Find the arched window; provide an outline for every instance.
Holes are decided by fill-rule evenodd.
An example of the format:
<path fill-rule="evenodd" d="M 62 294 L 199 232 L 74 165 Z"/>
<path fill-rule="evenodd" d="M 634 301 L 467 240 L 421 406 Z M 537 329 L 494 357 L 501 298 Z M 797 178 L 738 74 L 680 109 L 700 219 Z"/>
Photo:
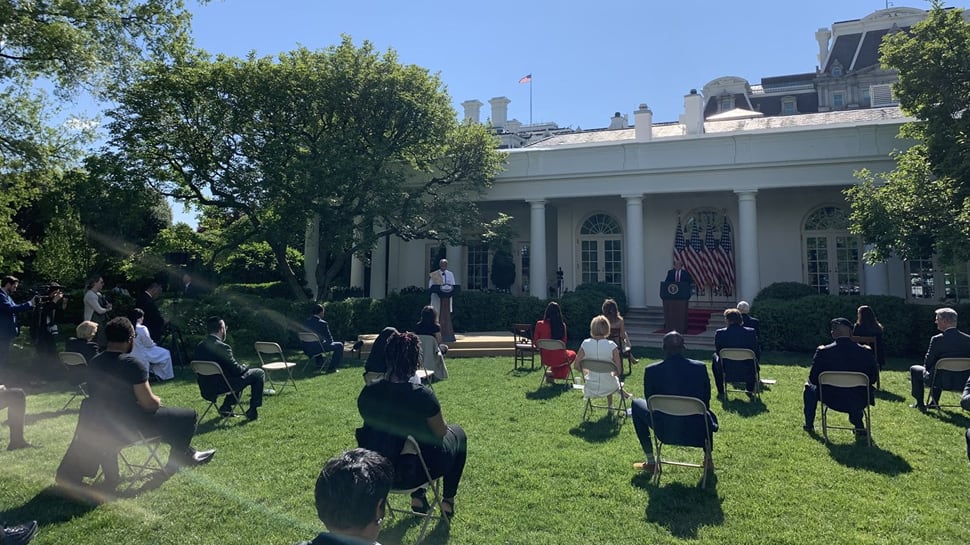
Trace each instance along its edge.
<path fill-rule="evenodd" d="M 623 257 L 623 246 L 622 229 L 614 218 L 606 214 L 599 213 L 591 215 L 581 224 L 579 240 L 580 262 L 580 279 L 582 283 L 591 283 L 604 282 L 616 285 L 622 285 Z"/>
<path fill-rule="evenodd" d="M 821 294 L 858 295 L 862 293 L 862 264 L 861 260 L 862 248 L 861 240 L 847 231 L 849 223 L 846 212 L 843 208 L 835 206 L 823 206 L 813 211 L 806 217 L 803 227 L 803 240 L 804 270 L 806 282 L 813 287 Z"/>

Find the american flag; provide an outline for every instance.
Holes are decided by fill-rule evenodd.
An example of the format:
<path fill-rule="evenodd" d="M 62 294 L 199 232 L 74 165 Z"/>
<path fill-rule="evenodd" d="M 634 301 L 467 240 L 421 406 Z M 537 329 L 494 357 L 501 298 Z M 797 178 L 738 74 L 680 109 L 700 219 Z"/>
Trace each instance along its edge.
<path fill-rule="evenodd" d="M 524 76 L 518 80 L 518 83 L 522 84 L 526 83 L 530 83 L 532 80 L 532 75 L 531 73 L 525 76 Z"/>
<path fill-rule="evenodd" d="M 715 256 L 719 272 L 724 281 L 724 294 L 729 295 L 734 293 L 736 283 L 735 266 L 733 254 L 733 249 L 731 229 L 726 217 L 724 218 L 721 230 L 721 235 Z"/>
<path fill-rule="evenodd" d="M 689 272 L 698 288 L 698 291 L 702 291 L 703 286 L 709 285 L 706 268 L 703 265 L 703 244 L 701 240 L 696 220 L 692 226 L 690 239 L 686 249 L 683 253 L 685 267 Z"/>
<path fill-rule="evenodd" d="M 678 218 L 673 251 L 673 260 L 683 260 L 683 254 L 686 247 L 680 218 Z"/>
<path fill-rule="evenodd" d="M 708 276 L 712 286 L 719 286 L 723 285 L 721 278 L 719 267 L 717 265 L 715 256 L 717 244 L 713 232 L 713 227 L 712 223 L 708 222 L 706 227 L 704 244 L 703 261 L 704 265 L 708 270 Z"/>

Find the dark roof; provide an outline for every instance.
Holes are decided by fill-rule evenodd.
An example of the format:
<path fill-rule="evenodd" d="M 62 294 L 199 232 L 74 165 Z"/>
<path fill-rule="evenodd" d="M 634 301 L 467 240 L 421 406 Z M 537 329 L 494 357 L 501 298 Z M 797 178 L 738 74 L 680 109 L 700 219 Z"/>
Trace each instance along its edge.
<path fill-rule="evenodd" d="M 866 33 L 854 65 L 850 69 L 856 71 L 879 63 L 879 48 L 883 38 L 889 31 L 889 29 L 871 31 Z"/>
<path fill-rule="evenodd" d="M 784 96 L 752 96 L 751 101 L 754 109 L 762 113 L 766 116 L 776 116 L 781 115 L 782 100 Z M 818 113 L 818 97 L 817 92 L 813 91 L 804 93 L 792 94 L 796 100 L 797 114 Z"/>
<path fill-rule="evenodd" d="M 850 34 L 837 37 L 830 53 L 828 61 L 824 69 L 825 73 L 830 73 L 831 67 L 836 59 L 839 61 L 845 71 L 849 71 L 854 56 L 863 35 L 859 33 L 854 34 Z"/>
<path fill-rule="evenodd" d="M 785 86 L 800 83 L 812 83 L 816 77 L 816 73 L 812 72 L 813 73 L 794 74 L 790 75 L 767 77 L 762 78 L 761 81 L 762 86 L 767 89 L 770 86 Z"/>
<path fill-rule="evenodd" d="M 704 110 L 704 117 L 705 119 L 710 116 L 719 113 L 719 99 L 725 95 L 722 94 L 709 97 Z M 734 99 L 734 103 L 733 108 L 751 109 L 751 106 L 747 96 L 743 93 L 737 93 L 732 95 Z"/>

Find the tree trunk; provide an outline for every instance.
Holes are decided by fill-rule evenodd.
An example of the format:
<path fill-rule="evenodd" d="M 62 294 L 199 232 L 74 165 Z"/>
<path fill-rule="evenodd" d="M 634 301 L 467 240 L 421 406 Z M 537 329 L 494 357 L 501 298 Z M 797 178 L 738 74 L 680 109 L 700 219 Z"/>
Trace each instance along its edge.
<path fill-rule="evenodd" d="M 314 301 L 319 299 L 319 291 L 317 279 L 317 270 L 319 262 L 320 227 L 321 215 L 318 213 L 312 216 L 308 221 L 305 237 L 304 256 L 304 268 L 306 284 L 312 291 Z"/>
<path fill-rule="evenodd" d="M 299 301 L 308 301 L 307 295 L 302 287 L 299 283 L 292 269 L 286 260 L 286 245 L 268 241 L 275 257 L 277 268 L 286 284 L 290 287 L 295 299 Z"/>

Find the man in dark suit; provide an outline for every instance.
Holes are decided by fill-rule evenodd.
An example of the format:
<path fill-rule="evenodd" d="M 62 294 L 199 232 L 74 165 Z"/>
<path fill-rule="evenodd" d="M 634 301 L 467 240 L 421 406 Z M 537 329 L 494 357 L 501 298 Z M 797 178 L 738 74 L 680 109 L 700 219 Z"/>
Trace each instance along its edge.
<path fill-rule="evenodd" d="M 160 283 L 153 281 L 145 290 L 136 296 L 136 307 L 141 309 L 145 314 L 143 323 L 149 331 L 152 340 L 159 344 L 165 329 L 165 320 L 158 308 L 155 299 L 159 296 L 162 291 L 162 287 Z"/>
<path fill-rule="evenodd" d="M 650 428 L 651 418 L 646 401 L 651 395 L 674 395 L 698 398 L 708 407 L 707 415 L 711 433 L 718 430 L 717 416 L 709 410 L 710 396 L 710 380 L 704 363 L 683 357 L 684 339 L 679 332 L 668 332 L 663 339 L 663 349 L 666 357 L 663 361 L 647 366 L 644 372 L 644 398 L 632 400 L 632 418 L 636 433 L 646 457 L 646 462 L 634 463 L 634 468 L 653 472 L 655 464 Z M 714 468 L 709 459 L 705 460 L 709 467 Z"/>
<path fill-rule="evenodd" d="M 203 295 L 201 290 L 198 285 L 194 284 L 192 276 L 188 273 L 184 273 L 182 277 L 182 297 L 186 299 L 195 299 L 199 298 Z"/>
<path fill-rule="evenodd" d="M 911 379 L 911 392 L 916 401 L 911 407 L 922 411 L 926 409 L 924 405 L 924 391 L 926 381 L 930 380 L 936 363 L 942 358 L 959 357 L 970 357 L 970 336 L 958 330 L 957 325 L 958 316 L 956 311 L 951 308 L 943 308 L 935 310 L 935 320 L 937 328 L 941 333 L 932 337 L 922 365 L 915 365 L 910 367 Z M 936 406 L 942 391 L 938 388 L 933 388 L 930 394 L 930 406 Z"/>
<path fill-rule="evenodd" d="M 0 282 L 0 370 L 6 365 L 9 355 L 10 344 L 20 333 L 17 314 L 31 309 L 40 301 L 39 295 L 19 305 L 14 302 L 11 296 L 19 286 L 19 279 L 12 276 L 4 276 Z"/>
<path fill-rule="evenodd" d="M 742 326 L 742 314 L 736 309 L 728 309 L 724 311 L 724 316 L 727 326 L 716 331 L 715 336 L 715 352 L 713 356 L 712 371 L 719 397 L 724 395 L 723 373 L 723 363 L 720 359 L 718 353 L 722 348 L 743 348 L 752 350 L 755 354 L 755 360 L 744 360 L 742 364 L 751 365 L 757 368 L 760 357 L 760 350 L 755 330 Z M 746 383 L 746 388 L 749 392 L 753 392 L 755 388 L 754 380 L 755 374 L 752 369 L 751 377 Z"/>
<path fill-rule="evenodd" d="M 336 372 L 342 361 L 344 350 L 343 343 L 334 340 L 327 323 L 324 319 L 324 307 L 319 304 L 313 304 L 310 309 L 311 315 L 303 324 L 304 328 L 318 336 L 320 343 L 303 343 L 303 349 L 306 355 L 311 358 L 317 357 L 319 362 L 319 369 L 328 373 Z M 324 352 L 333 352 L 333 356 L 329 367 L 324 368 Z"/>
<path fill-rule="evenodd" d="M 808 431 L 814 430 L 814 420 L 819 399 L 818 385 L 820 373 L 827 371 L 852 371 L 865 373 L 869 379 L 869 392 L 835 391 L 831 399 L 826 395 L 826 405 L 838 409 L 840 402 L 839 393 L 843 396 L 867 395 L 870 402 L 874 403 L 873 386 L 877 377 L 877 368 L 872 350 L 851 340 L 853 325 L 847 318 L 837 318 L 830 321 L 831 332 L 834 342 L 817 348 L 803 396 L 805 420 L 804 429 Z M 849 420 L 855 426 L 857 437 L 866 434 L 863 419 L 863 411 L 860 409 L 849 412 Z"/>
<path fill-rule="evenodd" d="M 746 301 L 740 301 L 737 305 L 738 310 L 742 316 L 742 326 L 753 329 L 758 336 L 759 334 L 760 323 L 758 319 L 751 316 L 750 314 L 750 304 Z"/>
<path fill-rule="evenodd" d="M 684 282 L 693 283 L 693 280 L 689 272 L 684 268 L 682 260 L 679 257 L 675 257 L 673 261 L 673 268 L 668 270 L 665 281 L 670 282 Z"/>
<path fill-rule="evenodd" d="M 206 324 L 208 336 L 196 347 L 194 360 L 214 361 L 220 366 L 231 386 L 238 396 L 245 387 L 250 387 L 250 404 L 245 416 L 249 420 L 256 420 L 258 416 L 257 408 L 261 406 L 265 379 L 265 374 L 262 369 L 251 368 L 236 361 L 230 346 L 224 342 L 227 330 L 226 323 L 219 317 L 213 316 L 208 318 Z M 227 395 L 218 411 L 224 416 L 230 415 L 232 411 L 232 395 Z M 209 380 L 220 381 L 220 377 L 210 377 L 200 376 L 199 381 Z"/>

